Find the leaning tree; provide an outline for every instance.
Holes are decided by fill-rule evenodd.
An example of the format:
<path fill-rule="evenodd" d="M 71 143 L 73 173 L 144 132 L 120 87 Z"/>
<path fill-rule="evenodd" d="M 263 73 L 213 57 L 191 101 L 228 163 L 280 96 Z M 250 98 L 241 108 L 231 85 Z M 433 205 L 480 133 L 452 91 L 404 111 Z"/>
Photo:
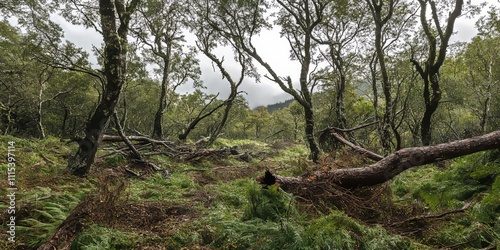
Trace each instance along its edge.
<path fill-rule="evenodd" d="M 81 176 L 87 174 L 93 162 L 102 136 L 111 118 L 115 112 L 115 107 L 120 97 L 125 80 L 127 69 L 127 38 L 132 15 L 138 7 L 140 0 L 132 0 L 128 2 L 121 0 L 114 1 L 110 0 L 100 0 L 98 6 L 100 21 L 100 32 L 103 37 L 104 43 L 103 74 L 105 77 L 104 91 L 100 102 L 88 122 L 85 129 L 85 137 L 79 141 L 79 146 L 77 151 L 74 156 L 69 159 L 67 168 L 72 174 Z"/>

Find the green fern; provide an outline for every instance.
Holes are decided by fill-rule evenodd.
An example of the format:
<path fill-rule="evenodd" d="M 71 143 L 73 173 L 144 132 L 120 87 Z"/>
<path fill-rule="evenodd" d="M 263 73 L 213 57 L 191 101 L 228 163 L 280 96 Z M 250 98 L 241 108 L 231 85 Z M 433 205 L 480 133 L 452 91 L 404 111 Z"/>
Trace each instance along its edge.
<path fill-rule="evenodd" d="M 73 242 L 71 246 L 71 250 L 98 250 L 105 249 L 109 250 L 118 249 L 132 249 L 134 245 L 136 245 L 140 238 L 138 234 L 134 233 L 123 232 L 118 230 L 107 228 L 97 224 L 94 224 L 89 227 L 78 236 Z"/>

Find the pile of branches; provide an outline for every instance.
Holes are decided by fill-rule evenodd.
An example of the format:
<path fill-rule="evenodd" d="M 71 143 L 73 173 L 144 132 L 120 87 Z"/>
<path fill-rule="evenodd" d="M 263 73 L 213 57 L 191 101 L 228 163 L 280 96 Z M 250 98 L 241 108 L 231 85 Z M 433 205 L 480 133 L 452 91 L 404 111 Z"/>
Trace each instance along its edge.
<path fill-rule="evenodd" d="M 133 136 L 102 135 L 102 142 L 116 143 L 123 142 L 127 145 L 117 148 L 112 148 L 108 147 L 103 149 L 112 151 L 100 157 L 106 157 L 118 153 L 123 155 L 127 158 L 137 161 L 142 160 L 143 156 L 160 155 L 164 155 L 169 156 L 173 161 L 195 162 L 207 159 L 221 159 L 226 158 L 232 155 L 238 156 L 239 159 L 248 161 L 245 153 L 240 153 L 237 149 L 237 147 L 226 147 L 218 149 L 212 149 L 202 148 L 203 140 L 188 144 L 183 144 L 170 141 L 154 139 L 143 135 Z"/>

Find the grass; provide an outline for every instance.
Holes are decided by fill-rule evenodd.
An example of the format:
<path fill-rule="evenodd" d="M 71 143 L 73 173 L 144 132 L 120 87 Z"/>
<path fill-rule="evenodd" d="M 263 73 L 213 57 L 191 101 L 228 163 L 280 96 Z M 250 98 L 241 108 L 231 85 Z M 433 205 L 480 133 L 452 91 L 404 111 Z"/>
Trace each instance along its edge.
<path fill-rule="evenodd" d="M 486 160 L 491 152 L 482 152 L 455 159 L 443 170 L 433 166 L 429 166 L 406 172 L 396 177 L 391 185 L 395 199 L 400 200 L 399 204 L 403 206 L 411 202 L 425 208 L 429 214 L 437 214 L 447 211 L 457 210 L 472 202 L 472 207 L 466 210 L 464 215 L 449 218 L 431 225 L 423 231 L 424 235 L 422 242 L 430 245 L 442 247 L 457 245 L 473 249 L 486 247 L 500 243 L 500 236 L 497 232 L 500 228 L 500 181 L 500 163 Z"/>
<path fill-rule="evenodd" d="M 96 161 L 95 174 L 83 179 L 59 173 L 66 165 L 66 157 L 74 150 L 73 145 L 62 144 L 56 137 L 43 140 L 27 140 L 7 136 L 0 138 L 0 143 L 6 144 L 10 140 L 16 141 L 18 163 L 16 173 L 18 212 L 18 246 L 35 248 L 46 241 L 77 204 L 103 184 L 100 175 L 116 175 L 117 180 L 125 182 L 125 192 L 111 209 L 122 217 L 108 221 L 95 221 L 86 225 L 71 245 L 71 249 L 304 249 L 429 249 L 453 246 L 471 249 L 491 247 L 500 244 L 499 230 L 500 192 L 499 163 L 485 153 L 475 154 L 450 161 L 445 168 L 431 165 L 409 170 L 393 179 L 381 199 L 388 200 L 387 211 L 377 211 L 385 221 L 364 221 L 334 208 L 324 213 L 310 210 L 314 206 L 273 186 L 263 190 L 254 179 L 267 167 L 276 169 L 280 174 L 294 176 L 311 172 L 314 166 L 307 158 L 308 152 L 304 145 L 270 146 L 264 143 L 247 140 L 216 140 L 217 147 L 238 146 L 240 150 L 267 150 L 264 160 L 245 163 L 234 159 L 206 160 L 193 164 L 174 161 L 165 156 L 155 155 L 148 159 L 170 172 L 166 175 L 162 173 L 149 173 L 140 178 L 125 178 L 120 169 L 128 162 L 119 153 Z M 474 202 L 465 212 L 451 215 L 438 220 L 423 220 L 416 224 L 405 224 L 402 229 L 388 226 L 387 220 L 399 221 L 415 215 L 437 214 L 459 208 L 469 202 Z M 351 159 L 340 152 L 336 160 L 331 160 L 335 167 L 358 166 L 359 159 Z M 8 249 L 15 247 L 1 238 L 0 249 Z M 421 234 L 403 233 L 417 228 Z M 0 209 L 6 211 L 7 203 L 0 203 Z M 0 166 L 0 171 L 7 171 L 5 164 Z M 0 194 L 6 196 L 6 189 L 1 189 Z M 4 186 L 6 180 L 0 180 Z"/>
<path fill-rule="evenodd" d="M 71 247 L 72 250 L 90 250 L 113 249 L 133 249 L 137 244 L 140 241 L 141 237 L 138 233 L 130 232 L 125 232 L 113 229 L 108 228 L 99 224 L 95 224 L 91 225 L 78 236 L 72 244 Z"/>

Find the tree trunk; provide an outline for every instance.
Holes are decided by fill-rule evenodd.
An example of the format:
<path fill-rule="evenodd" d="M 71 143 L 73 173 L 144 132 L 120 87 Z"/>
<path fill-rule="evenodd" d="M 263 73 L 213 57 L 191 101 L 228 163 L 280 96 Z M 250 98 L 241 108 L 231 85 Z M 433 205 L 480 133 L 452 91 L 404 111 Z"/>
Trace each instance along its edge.
<path fill-rule="evenodd" d="M 221 132 L 225 125 L 228 119 L 230 110 L 231 110 L 233 103 L 237 93 L 235 92 L 230 94 L 232 95 L 226 100 L 226 107 L 225 107 L 223 116 L 220 122 L 211 135 L 207 143 L 206 144 L 207 147 L 212 146 L 215 141 Z"/>
<path fill-rule="evenodd" d="M 279 183 L 281 188 L 286 191 L 291 191 L 312 185 L 317 185 L 334 184 L 346 188 L 355 188 L 365 186 L 371 186 L 383 183 L 393 178 L 404 171 L 410 168 L 470 154 L 481 151 L 500 148 L 500 130 L 484 135 L 467 139 L 440 144 L 433 146 L 426 146 L 402 149 L 384 158 L 378 162 L 364 167 L 345 169 L 338 169 L 327 171 L 316 171 L 313 176 L 303 177 L 286 177 L 277 175 L 273 175 L 275 180 L 268 183 L 261 180 L 263 184 L 271 185 L 275 182 Z M 266 178 L 268 180 L 274 178 Z"/>
<path fill-rule="evenodd" d="M 442 95 L 439 83 L 439 70 L 444 62 L 449 41 L 450 38 L 453 33 L 454 24 L 457 18 L 460 17 L 464 0 L 456 0 L 454 10 L 451 12 L 446 25 L 445 30 L 443 30 L 437 18 L 438 12 L 434 1 L 430 1 L 418 0 L 420 4 L 420 19 L 423 30 L 427 38 L 429 51 L 423 68 L 417 61 L 412 58 L 410 60 L 416 68 L 424 82 L 424 93 L 425 111 L 421 121 L 421 135 L 422 145 L 426 146 L 431 144 L 432 139 L 431 122 L 432 116 L 437 109 Z M 430 5 L 436 29 L 438 30 L 439 40 L 437 39 L 428 22 L 426 11 L 428 3 Z M 438 40 L 440 42 L 439 51 L 437 44 Z"/>
<path fill-rule="evenodd" d="M 395 127 L 393 124 L 393 103 L 391 89 L 391 84 L 389 81 L 388 71 L 387 71 L 383 40 L 383 28 L 392 16 L 395 4 L 392 0 L 388 4 L 388 13 L 382 18 L 382 10 L 383 2 L 375 1 L 368 1 L 371 12 L 375 22 L 375 51 L 377 60 L 380 67 L 380 72 L 382 77 L 382 81 L 381 83 L 384 96 L 385 106 L 383 117 L 378 129 L 382 146 L 384 150 L 384 154 L 387 154 L 392 151 L 391 144 L 392 135 L 390 129 Z M 376 75 L 372 73 L 372 77 L 375 77 L 372 81 L 375 81 L 374 88 L 376 88 Z"/>
<path fill-rule="evenodd" d="M 105 90 L 101 100 L 95 111 L 86 126 L 85 133 L 85 138 L 79 142 L 79 147 L 75 155 L 68 160 L 68 166 L 67 170 L 74 175 L 83 176 L 87 174 L 93 162 L 102 136 L 109 122 L 110 118 L 113 114 L 125 81 L 126 71 L 127 37 L 130 16 L 135 10 L 140 0 L 132 0 L 127 7 L 122 1 L 103 0 L 99 0 L 99 11 L 101 22 L 102 33 L 105 45 L 104 72 L 106 80 Z M 120 21 L 117 27 L 117 21 Z"/>
<path fill-rule="evenodd" d="M 66 131 L 67 124 L 68 118 L 70 111 L 68 107 L 66 106 L 64 106 L 64 112 L 63 119 L 61 127 L 61 138 L 65 138 L 67 134 Z"/>
<path fill-rule="evenodd" d="M 341 66 L 338 67 L 340 77 L 339 81 L 337 85 L 336 101 L 335 106 L 336 120 L 336 124 L 334 124 L 335 127 L 342 128 L 346 128 L 347 126 L 347 119 L 345 113 L 345 108 L 344 104 L 345 94 L 346 85 L 347 85 L 346 77 Z"/>
<path fill-rule="evenodd" d="M 166 52 L 164 55 L 162 52 L 163 66 L 163 72 L 161 88 L 161 92 L 159 102 L 159 106 L 155 116 L 153 131 L 153 138 L 160 139 L 163 137 L 163 127 L 162 125 L 163 115 L 166 109 L 168 100 L 167 99 L 168 94 L 169 74 L 171 51 L 171 44 L 167 44 Z"/>
<path fill-rule="evenodd" d="M 318 158 L 319 158 L 320 150 L 318 146 L 314 137 L 314 125 L 315 127 L 314 114 L 312 109 L 313 108 L 304 106 L 305 124 L 305 128 L 306 138 L 308 142 L 311 153 L 311 155 L 310 156 L 313 162 L 317 162 Z"/>
<path fill-rule="evenodd" d="M 39 98 L 37 108 L 37 126 L 40 134 L 40 138 L 42 138 L 42 139 L 46 137 L 42 121 L 43 117 L 42 111 L 43 101 L 43 89 L 46 87 L 42 84 L 40 87 L 39 94 Z"/>
<path fill-rule="evenodd" d="M 432 116 L 437 109 L 442 95 L 441 90 L 439 84 L 439 76 L 438 69 L 431 67 L 430 71 L 432 71 L 428 73 L 428 79 L 424 79 L 424 89 L 425 111 L 421 123 L 421 138 L 423 146 L 427 146 L 431 144 L 432 136 L 431 126 L 432 124 Z M 431 89 L 432 91 L 432 95 L 430 90 Z M 429 88 L 430 84 L 430 89 Z"/>
<path fill-rule="evenodd" d="M 167 98 L 166 99 L 167 93 L 167 88 L 166 84 L 162 84 L 159 106 L 157 111 L 155 114 L 153 129 L 153 138 L 160 139 L 163 137 L 163 128 L 162 124 L 163 116 L 164 113 L 166 108 Z"/>

